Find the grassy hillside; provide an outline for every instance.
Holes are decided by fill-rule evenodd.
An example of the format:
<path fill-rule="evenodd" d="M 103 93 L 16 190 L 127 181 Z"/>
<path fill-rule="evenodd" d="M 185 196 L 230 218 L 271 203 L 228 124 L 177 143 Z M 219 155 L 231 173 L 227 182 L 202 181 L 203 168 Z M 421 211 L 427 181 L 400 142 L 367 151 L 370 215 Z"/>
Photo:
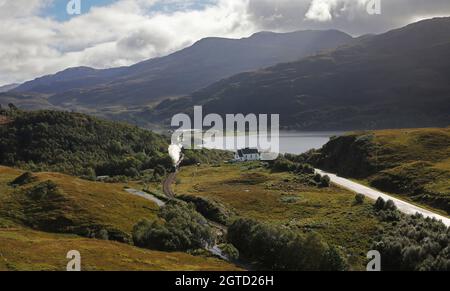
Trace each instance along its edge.
<path fill-rule="evenodd" d="M 124 184 L 111 184 L 92 182 L 57 173 L 38 173 L 32 174 L 32 181 L 21 185 L 10 185 L 13 181 L 24 173 L 18 170 L 0 166 L 0 217 L 5 218 L 36 229 L 50 232 L 67 233 L 74 233 L 84 236 L 110 239 L 125 242 L 131 242 L 131 232 L 133 227 L 139 220 L 144 218 L 151 219 L 156 217 L 158 207 L 151 202 L 124 192 Z"/>
<path fill-rule="evenodd" d="M 314 155 L 309 160 L 320 168 L 337 173 L 342 176 L 357 178 L 365 180 L 372 186 L 384 191 L 402 195 L 406 198 L 450 213 L 450 128 L 432 128 L 426 129 L 390 130 L 360 132 L 354 133 L 332 140 Z"/>
<path fill-rule="evenodd" d="M 272 173 L 268 170 L 257 165 L 239 164 L 235 165 L 225 165 L 213 168 L 208 166 L 199 167 L 183 167 L 174 191 L 179 194 L 186 194 L 209 199 L 218 202 L 226 207 L 237 217 L 255 219 L 259 221 L 289 228 L 302 233 L 316 232 L 323 236 L 328 243 L 341 247 L 344 251 L 354 269 L 363 269 L 366 254 L 372 238 L 376 234 L 378 222 L 374 215 L 370 202 L 359 206 L 354 203 L 355 194 L 335 187 L 329 188 L 319 188 L 304 185 L 295 174 L 285 173 Z"/>
<path fill-rule="evenodd" d="M 233 265 L 214 258 L 196 257 L 182 253 L 170 253 L 146 250 L 115 242 L 88 239 L 70 235 L 51 234 L 20 228 L 2 228 L 0 223 L 0 271 L 65 271 L 68 261 L 65 256 L 69 250 L 78 250 L 81 255 L 82 270 L 87 271 L 201 271 L 235 271 L 240 269 Z"/>

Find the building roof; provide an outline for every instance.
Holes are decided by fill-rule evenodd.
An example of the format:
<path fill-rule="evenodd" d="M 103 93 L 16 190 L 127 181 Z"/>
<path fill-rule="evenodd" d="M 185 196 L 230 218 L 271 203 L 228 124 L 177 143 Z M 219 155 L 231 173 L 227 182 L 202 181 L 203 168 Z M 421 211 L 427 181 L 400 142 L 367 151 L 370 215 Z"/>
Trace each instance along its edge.
<path fill-rule="evenodd" d="M 238 149 L 237 153 L 239 157 L 243 157 L 244 155 L 259 154 L 259 150 L 258 149 L 254 149 L 247 148 L 239 150 Z"/>

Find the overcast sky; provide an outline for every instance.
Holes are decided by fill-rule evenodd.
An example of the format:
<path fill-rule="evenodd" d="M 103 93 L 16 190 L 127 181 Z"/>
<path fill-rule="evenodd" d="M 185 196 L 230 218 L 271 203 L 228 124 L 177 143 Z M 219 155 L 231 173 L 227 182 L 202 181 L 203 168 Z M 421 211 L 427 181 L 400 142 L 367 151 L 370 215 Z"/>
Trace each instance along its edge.
<path fill-rule="evenodd" d="M 365 7 L 373 0 L 114 0 L 81 0 L 82 15 L 67 15 L 66 6 L 69 0 L 0 0 L 0 85 L 23 81 L 62 70 L 66 68 L 83 65 L 98 68 L 105 68 L 132 64 L 150 58 L 165 55 L 185 47 L 202 38 L 210 36 L 218 36 L 236 38 L 246 37 L 261 30 L 267 30 L 283 32 L 306 29 L 338 29 L 354 35 L 383 32 L 419 20 L 436 16 L 450 16 L 450 0 L 381 0 L 381 15 L 370 15 Z"/>

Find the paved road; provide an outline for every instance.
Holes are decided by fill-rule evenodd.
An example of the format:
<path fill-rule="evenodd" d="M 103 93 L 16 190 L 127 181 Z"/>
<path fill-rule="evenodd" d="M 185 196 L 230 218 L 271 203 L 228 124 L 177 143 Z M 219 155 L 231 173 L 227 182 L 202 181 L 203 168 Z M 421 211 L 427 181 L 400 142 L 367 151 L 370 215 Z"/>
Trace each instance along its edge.
<path fill-rule="evenodd" d="M 320 170 L 315 170 L 322 175 L 328 175 L 333 183 L 343 187 L 351 191 L 362 194 L 371 199 L 376 200 L 381 196 L 385 201 L 390 200 L 394 201 L 399 210 L 404 213 L 408 215 L 413 215 L 419 213 L 426 217 L 434 218 L 441 221 L 448 227 L 450 227 L 450 219 L 448 218 L 425 209 L 414 205 L 396 198 L 389 195 L 373 189 L 344 178 L 338 177 L 337 175 L 328 173 Z"/>

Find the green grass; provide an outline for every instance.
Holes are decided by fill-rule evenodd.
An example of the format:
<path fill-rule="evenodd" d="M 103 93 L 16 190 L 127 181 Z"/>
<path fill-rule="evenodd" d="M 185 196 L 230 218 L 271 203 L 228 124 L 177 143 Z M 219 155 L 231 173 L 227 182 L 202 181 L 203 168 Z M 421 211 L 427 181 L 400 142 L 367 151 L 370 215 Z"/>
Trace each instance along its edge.
<path fill-rule="evenodd" d="M 267 170 L 262 168 L 249 167 L 245 164 L 237 164 L 235 165 L 224 165 L 218 168 L 208 167 L 184 167 L 179 175 L 180 182 L 173 188 L 178 195 L 186 194 L 209 198 L 220 202 L 239 216 L 280 225 L 284 225 L 302 232 L 314 231 L 319 233 L 330 243 L 343 247 L 348 255 L 353 268 L 358 270 L 363 269 L 366 261 L 365 256 L 369 249 L 371 241 L 377 230 L 378 221 L 373 214 L 371 202 L 367 201 L 364 205 L 354 205 L 355 194 L 345 190 L 335 187 L 321 189 L 304 185 L 296 181 L 296 175 L 285 173 L 271 173 Z"/>

